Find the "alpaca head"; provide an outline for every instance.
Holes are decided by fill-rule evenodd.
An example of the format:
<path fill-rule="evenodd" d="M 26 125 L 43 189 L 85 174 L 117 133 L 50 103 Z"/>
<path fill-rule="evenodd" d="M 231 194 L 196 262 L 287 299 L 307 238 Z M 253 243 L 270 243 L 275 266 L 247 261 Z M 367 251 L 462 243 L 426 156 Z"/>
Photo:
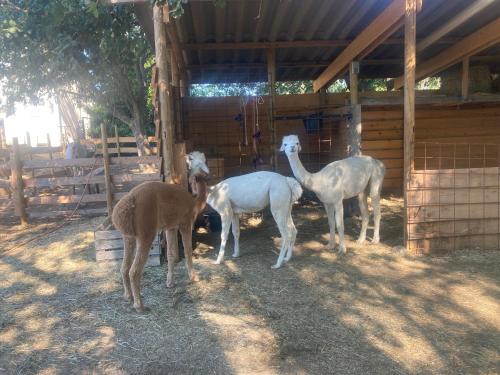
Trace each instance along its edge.
<path fill-rule="evenodd" d="M 284 151 L 287 155 L 300 152 L 301 151 L 301 147 L 299 139 L 297 135 L 288 135 L 283 137 L 282 144 L 280 150 L 282 152 Z"/>
<path fill-rule="evenodd" d="M 209 169 L 206 164 L 206 159 L 203 153 L 197 151 L 193 151 L 186 156 L 186 160 L 188 167 L 189 171 L 189 175 L 195 178 L 197 177 L 206 178 L 209 176 Z"/>

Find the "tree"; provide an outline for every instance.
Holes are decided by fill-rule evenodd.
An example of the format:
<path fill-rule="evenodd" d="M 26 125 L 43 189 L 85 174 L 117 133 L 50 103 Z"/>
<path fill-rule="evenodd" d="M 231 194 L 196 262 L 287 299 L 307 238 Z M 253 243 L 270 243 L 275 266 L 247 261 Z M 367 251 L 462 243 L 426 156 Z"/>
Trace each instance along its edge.
<path fill-rule="evenodd" d="M 126 6 L 107 7 L 95 2 L 79 0 L 36 0 L 32 1 L 14 0 L 0 0 L 0 79 L 9 104 L 19 101 L 37 103 L 44 94 L 54 96 L 61 89 L 76 91 L 86 101 L 91 103 L 94 110 L 106 112 L 129 126 L 136 138 L 140 156 L 144 154 L 145 127 L 147 112 L 146 104 L 152 53 L 132 10 Z"/>

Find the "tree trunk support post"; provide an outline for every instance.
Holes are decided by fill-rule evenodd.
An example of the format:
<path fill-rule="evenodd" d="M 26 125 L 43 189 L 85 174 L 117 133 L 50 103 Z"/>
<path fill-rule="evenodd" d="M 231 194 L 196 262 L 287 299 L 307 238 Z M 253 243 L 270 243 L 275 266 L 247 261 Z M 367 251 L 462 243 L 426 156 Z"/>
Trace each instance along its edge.
<path fill-rule="evenodd" d="M 50 160 L 53 160 L 53 154 L 51 150 L 51 142 L 50 135 L 48 132 L 46 135 L 47 140 L 47 144 L 49 151 L 49 156 Z M 55 177 L 55 173 L 54 168 L 51 168 L 51 173 L 52 177 Z"/>
<path fill-rule="evenodd" d="M 415 88 L 416 66 L 416 24 L 417 0 L 406 0 L 405 20 L 404 24 L 405 36 L 405 50 L 404 57 L 405 61 L 404 68 L 404 245 L 409 250 L 408 221 L 408 191 L 410 183 L 411 173 L 414 167 L 414 137 L 415 115 Z"/>
<path fill-rule="evenodd" d="M 358 82 L 359 66 L 359 62 L 357 61 L 352 61 L 349 67 L 349 79 L 350 85 L 349 85 L 351 105 L 352 106 L 359 104 L 359 95 Z"/>
<path fill-rule="evenodd" d="M 105 181 L 106 195 L 107 211 L 108 217 L 111 217 L 113 209 L 113 195 L 110 168 L 110 162 L 108 149 L 107 138 L 107 133 L 106 126 L 101 122 L 101 135 L 103 158 Z"/>
<path fill-rule="evenodd" d="M 156 63 L 158 70 L 158 84 L 160 108 L 161 126 L 161 140 L 163 159 L 163 170 L 164 178 L 167 183 L 173 183 L 174 171 L 174 157 L 173 153 L 174 145 L 174 135 L 172 119 L 173 119 L 170 98 L 170 82 L 168 70 L 169 59 L 167 50 L 166 29 L 163 19 L 163 7 L 156 4 L 153 8 L 153 21 L 155 41 L 155 51 Z"/>
<path fill-rule="evenodd" d="M 276 131 L 274 118 L 275 116 L 275 107 L 276 85 L 276 58 L 275 49 L 267 49 L 266 51 L 268 80 L 269 92 L 269 105 L 268 109 L 269 121 L 269 127 L 271 136 L 271 140 L 270 144 L 271 152 L 270 159 L 271 157 L 271 165 L 272 169 L 276 171 L 278 167 L 276 140 Z"/>
<path fill-rule="evenodd" d="M 469 60 L 470 62 L 469 56 L 468 56 L 463 59 L 462 64 L 462 73 L 461 92 L 461 96 L 463 101 L 464 101 L 468 100 L 469 94 L 469 75 L 470 77 Z"/>
<path fill-rule="evenodd" d="M 2 119 L 0 119 L 0 148 L 2 149 L 6 149 L 7 147 L 6 137 L 5 130 L 4 120 Z"/>
<path fill-rule="evenodd" d="M 23 168 L 19 146 L 17 137 L 14 137 L 13 140 L 12 158 L 11 171 L 11 179 L 12 189 L 14 193 L 14 197 L 15 211 L 16 215 L 20 217 L 21 225 L 24 226 L 28 225 L 28 216 L 26 210 L 26 201 L 24 197 L 24 183 L 22 178 L 22 174 Z"/>
<path fill-rule="evenodd" d="M 362 154 L 361 143 L 362 145 L 362 130 L 361 109 L 361 105 L 357 104 L 355 105 L 351 105 L 351 118 L 348 124 L 348 130 L 347 134 L 348 138 L 348 156 L 358 156 Z"/>

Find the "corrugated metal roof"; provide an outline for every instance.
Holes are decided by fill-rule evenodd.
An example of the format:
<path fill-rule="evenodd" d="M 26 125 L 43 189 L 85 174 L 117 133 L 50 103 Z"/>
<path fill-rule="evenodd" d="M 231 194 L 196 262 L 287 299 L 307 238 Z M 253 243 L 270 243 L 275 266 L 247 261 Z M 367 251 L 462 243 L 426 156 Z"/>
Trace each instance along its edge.
<path fill-rule="evenodd" d="M 178 31 L 182 43 L 210 43 L 299 41 L 351 39 L 357 35 L 384 10 L 392 0 L 227 0 L 225 6 L 218 8 L 210 1 L 193 0 L 184 5 L 185 13 L 177 22 Z M 267 80 L 265 49 L 239 49 L 229 50 L 185 49 L 185 58 L 193 83 L 208 82 L 246 82 Z M 279 48 L 276 53 L 277 80 L 315 79 L 321 72 L 345 47 Z M 424 0 L 423 8 L 417 17 L 417 37 L 422 38 L 429 35 L 439 27 L 471 4 L 471 0 Z M 402 74 L 403 44 L 383 44 L 366 56 L 360 72 L 361 76 L 393 77 Z M 464 37 L 500 16 L 500 0 L 477 14 L 446 37 Z M 423 61 L 447 48 L 449 44 L 434 44 L 418 54 L 418 60 Z M 403 31 L 399 30 L 390 38 L 403 38 Z M 489 53 L 499 54 L 499 49 L 491 48 Z M 498 66 L 498 62 L 487 62 Z"/>

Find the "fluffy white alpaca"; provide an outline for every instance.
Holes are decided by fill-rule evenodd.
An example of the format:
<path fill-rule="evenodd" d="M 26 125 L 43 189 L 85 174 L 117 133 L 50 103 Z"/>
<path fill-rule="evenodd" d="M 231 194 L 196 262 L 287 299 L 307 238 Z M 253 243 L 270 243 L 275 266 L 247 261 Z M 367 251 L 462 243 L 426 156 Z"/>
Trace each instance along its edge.
<path fill-rule="evenodd" d="M 362 244 L 365 240 L 369 217 L 367 199 L 367 193 L 371 197 L 374 214 L 374 234 L 372 243 L 379 243 L 380 217 L 380 195 L 385 172 L 385 168 L 382 162 L 369 156 L 355 156 L 330 163 L 317 173 L 309 173 L 302 164 L 297 153 L 302 149 L 297 135 L 287 135 L 283 139 L 280 151 L 285 151 L 294 175 L 303 186 L 314 192 L 323 203 L 327 213 L 330 230 L 329 249 L 335 249 L 335 224 L 339 235 L 339 252 L 346 252 L 344 237 L 343 210 L 342 200 L 358 196 L 359 204 L 362 217 L 362 225 L 360 235 L 357 242 Z"/>
<path fill-rule="evenodd" d="M 292 205 L 302 194 L 302 188 L 296 180 L 273 172 L 261 171 L 240 176 L 229 178 L 210 188 L 206 202 L 220 214 L 222 223 L 221 244 L 216 263 L 220 264 L 223 259 L 229 232 L 231 225 L 234 238 L 234 248 L 233 257 L 239 257 L 239 236 L 240 232 L 239 221 L 239 215 L 243 213 L 252 213 L 260 211 L 270 205 L 271 211 L 282 238 L 281 250 L 276 264 L 271 268 L 279 268 L 283 262 L 291 259 L 297 232 L 291 216 Z"/>

